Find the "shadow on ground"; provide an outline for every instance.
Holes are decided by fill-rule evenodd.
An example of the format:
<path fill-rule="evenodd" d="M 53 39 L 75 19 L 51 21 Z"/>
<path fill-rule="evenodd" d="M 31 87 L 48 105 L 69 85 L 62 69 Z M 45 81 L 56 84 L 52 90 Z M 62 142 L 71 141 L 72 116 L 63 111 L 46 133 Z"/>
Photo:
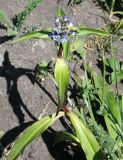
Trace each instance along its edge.
<path fill-rule="evenodd" d="M 4 54 L 4 60 L 1 67 L 0 68 L 0 77 L 4 77 L 6 81 L 7 87 L 7 91 L 8 99 L 14 113 L 18 119 L 19 123 L 19 126 L 16 127 L 11 129 L 7 132 L 4 135 L 0 140 L 0 144 L 2 145 L 3 149 L 6 148 L 10 149 L 11 147 L 10 145 L 13 143 L 20 134 L 22 132 L 29 126 L 34 122 L 37 120 L 34 116 L 28 109 L 26 105 L 24 104 L 19 92 L 18 89 L 17 83 L 19 78 L 24 75 L 28 77 L 32 84 L 37 83 L 37 84 L 50 98 L 55 104 L 56 105 L 57 105 L 56 101 L 53 98 L 49 91 L 47 91 L 36 79 L 35 81 L 34 70 L 22 68 L 15 68 L 15 66 L 11 64 L 8 51 L 7 50 Z M 67 160 L 71 159 L 72 160 L 79 160 L 83 159 L 78 157 L 83 157 L 83 155 L 80 149 L 76 149 L 72 146 L 70 150 L 70 144 L 68 147 L 68 143 L 62 142 L 53 147 L 54 138 L 56 131 L 51 128 L 48 129 L 48 130 L 44 132 L 42 136 L 43 140 L 47 147 L 49 152 L 54 159 L 57 160 L 63 160 L 63 159 Z M 23 108 L 29 116 L 33 120 L 29 122 L 25 122 L 24 118 L 24 114 L 22 110 Z M 61 122 L 64 127 L 67 130 L 71 132 L 71 129 L 67 124 L 64 119 L 61 119 Z M 3 155 L 3 151 L 5 150 L 1 150 L 0 153 L 0 157 L 4 156 Z"/>
<path fill-rule="evenodd" d="M 45 132 L 42 134 L 42 137 L 47 147 L 49 152 L 54 159 L 57 160 L 85 160 L 85 156 L 79 146 L 75 146 L 71 143 L 67 142 L 63 142 L 59 143 L 54 146 L 54 139 L 56 132 L 57 131 L 53 130 L 50 126 L 49 129 Z"/>
<path fill-rule="evenodd" d="M 4 60 L 2 64 L 2 67 L 0 67 L 0 77 L 4 77 L 6 81 L 7 87 L 7 93 L 9 102 L 12 108 L 14 113 L 17 117 L 19 122 L 19 124 L 23 124 L 24 122 L 24 115 L 22 111 L 22 107 L 30 117 L 31 119 L 35 121 L 36 119 L 33 115 L 28 109 L 27 107 L 23 102 L 23 100 L 22 100 L 18 90 L 17 82 L 19 78 L 20 77 L 24 75 L 25 75 L 31 80 L 32 84 L 33 82 L 30 76 L 29 76 L 33 71 L 31 69 L 19 68 L 15 68 L 11 63 L 9 59 L 9 53 L 6 51 L 4 54 Z"/>
<path fill-rule="evenodd" d="M 14 142 L 14 141 L 18 136 L 20 133 L 24 131 L 24 129 L 25 129 L 33 123 L 33 121 L 29 121 L 31 122 L 27 122 L 20 125 L 16 127 L 11 129 L 7 132 L 6 132 L 2 138 L 0 139 L 0 143 L 2 146 L 3 150 L 0 150 L 0 158 L 2 158 L 4 149 L 5 148 L 8 146 L 11 146 L 9 145 Z M 8 151 L 10 148 L 8 147 Z"/>

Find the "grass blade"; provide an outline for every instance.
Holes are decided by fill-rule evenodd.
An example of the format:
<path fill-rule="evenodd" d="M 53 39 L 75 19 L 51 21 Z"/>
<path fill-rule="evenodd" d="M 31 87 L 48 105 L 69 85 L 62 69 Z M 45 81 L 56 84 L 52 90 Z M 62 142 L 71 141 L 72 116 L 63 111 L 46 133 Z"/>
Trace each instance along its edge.
<path fill-rule="evenodd" d="M 25 20 L 30 14 L 43 0 L 31 0 L 31 1 L 25 8 L 22 12 L 18 13 L 17 17 L 17 21 L 16 25 L 18 32 L 20 30 Z"/>

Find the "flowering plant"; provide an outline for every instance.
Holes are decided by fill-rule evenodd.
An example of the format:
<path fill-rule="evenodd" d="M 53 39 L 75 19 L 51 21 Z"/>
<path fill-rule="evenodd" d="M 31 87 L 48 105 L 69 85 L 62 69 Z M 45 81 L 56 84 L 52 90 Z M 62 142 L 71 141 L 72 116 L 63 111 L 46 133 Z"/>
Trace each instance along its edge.
<path fill-rule="evenodd" d="M 69 117 L 70 120 L 75 130 L 75 135 L 69 134 L 64 133 L 66 137 L 66 139 L 74 140 L 81 145 L 81 146 L 85 153 L 87 160 L 98 159 L 103 159 L 103 157 L 100 146 L 93 134 L 83 121 L 81 121 L 78 115 L 73 111 L 71 103 L 67 104 L 67 99 L 69 103 L 71 99 L 67 96 L 67 92 L 69 87 L 70 72 L 67 63 L 69 52 L 70 52 L 71 38 L 78 36 L 80 36 L 90 34 L 94 34 L 102 36 L 109 36 L 109 34 L 103 31 L 84 27 L 80 27 L 76 26 L 73 22 L 70 22 L 69 18 L 65 16 L 64 11 L 60 8 L 58 8 L 57 13 L 57 15 L 55 21 L 55 26 L 52 30 L 52 28 L 45 29 L 47 30 L 42 30 L 28 33 L 14 40 L 13 39 L 12 45 L 13 44 L 26 40 L 33 38 L 37 38 L 53 40 L 57 46 L 59 48 L 58 49 L 54 71 L 54 81 L 57 87 L 58 91 L 58 108 L 56 112 L 51 115 L 42 118 L 29 127 L 15 143 L 7 157 L 7 160 L 12 160 L 16 159 L 19 155 L 29 143 L 33 141 L 36 137 L 43 133 L 47 128 L 59 118 L 62 116 Z M 60 110 L 64 110 L 62 111 L 60 113 Z"/>

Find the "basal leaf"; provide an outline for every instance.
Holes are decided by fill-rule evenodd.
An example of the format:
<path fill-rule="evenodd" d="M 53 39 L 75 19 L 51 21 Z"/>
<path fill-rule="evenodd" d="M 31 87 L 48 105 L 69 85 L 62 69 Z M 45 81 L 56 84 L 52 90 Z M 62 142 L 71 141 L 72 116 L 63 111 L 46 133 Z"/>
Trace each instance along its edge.
<path fill-rule="evenodd" d="M 70 120 L 72 124 L 73 125 L 77 136 L 80 142 L 82 148 L 85 153 L 87 160 L 94 160 L 92 159 L 97 160 L 103 160 L 103 156 L 102 153 L 100 151 L 101 148 L 93 134 L 90 130 L 84 123 L 85 122 L 81 121 L 75 113 L 71 111 L 70 110 L 67 114 L 70 118 Z M 98 154 L 99 152 L 101 153 L 99 154 Z"/>
<path fill-rule="evenodd" d="M 56 117 L 56 114 L 53 114 L 49 116 L 47 116 L 36 122 L 26 129 L 26 130 L 18 140 L 17 138 L 17 140 L 12 148 L 9 153 L 7 157 L 7 160 L 16 160 L 17 158 L 27 145 L 33 141 L 33 140 L 39 136 L 53 123 L 59 118 L 65 114 L 62 112 L 60 112 Z"/>

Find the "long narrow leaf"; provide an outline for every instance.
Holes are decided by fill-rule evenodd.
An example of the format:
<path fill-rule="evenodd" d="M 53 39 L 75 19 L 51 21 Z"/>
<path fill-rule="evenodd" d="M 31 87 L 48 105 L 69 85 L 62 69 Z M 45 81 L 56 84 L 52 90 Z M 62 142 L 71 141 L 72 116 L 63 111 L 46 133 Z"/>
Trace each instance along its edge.
<path fill-rule="evenodd" d="M 101 154 L 100 149 L 101 149 L 99 144 L 98 143 L 96 139 L 92 133 L 89 129 L 88 126 L 87 128 L 83 121 L 81 121 L 75 113 L 71 111 L 70 110 L 67 114 L 70 118 L 70 120 L 74 127 L 78 138 L 80 142 L 82 148 L 85 153 L 87 160 L 100 160 L 98 159 L 102 160 L 103 158 L 102 154 Z M 100 154 L 97 153 L 99 153 L 100 151 Z"/>
<path fill-rule="evenodd" d="M 111 136 L 114 140 L 117 138 L 118 134 L 117 134 L 115 125 L 110 118 L 106 115 L 105 114 L 104 118 L 107 128 Z"/>
<path fill-rule="evenodd" d="M 42 30 L 40 31 L 28 33 L 12 41 L 12 44 L 18 43 L 26 40 L 33 39 L 49 39 L 48 35 L 49 31 L 46 31 Z"/>
<path fill-rule="evenodd" d="M 103 36 L 109 36 L 110 34 L 104 31 L 94 29 L 88 28 L 86 28 L 82 27 L 84 28 L 81 27 L 77 29 L 78 35 L 81 35 L 79 36 L 84 35 L 91 34 Z"/>
<path fill-rule="evenodd" d="M 58 143 L 65 141 L 75 141 L 79 143 L 79 139 L 77 137 L 70 133 L 65 131 L 59 131 L 58 133 L 57 131 L 55 137 L 54 142 L 54 146 Z"/>
<path fill-rule="evenodd" d="M 120 126 L 121 126 L 121 116 L 120 109 L 118 105 L 112 92 L 112 90 L 110 86 L 108 85 L 106 81 L 105 82 L 105 89 L 103 97 L 104 95 L 104 101 L 107 106 L 108 106 L 111 113 L 113 117 Z M 93 74 L 94 83 L 96 88 L 99 88 L 98 93 L 98 94 L 100 98 L 101 99 L 102 99 L 102 95 L 103 93 L 101 87 L 103 87 L 103 79 L 96 74 L 96 72 L 91 73 Z"/>
<path fill-rule="evenodd" d="M 100 101 L 102 101 L 102 97 L 103 97 L 104 103 L 107 108 L 107 110 L 108 110 L 111 117 L 108 117 L 105 113 L 104 117 L 107 128 L 109 132 L 113 139 L 115 139 L 117 135 L 116 131 L 115 130 L 115 123 L 117 123 L 120 127 L 121 125 L 121 114 L 119 106 L 119 104 L 118 104 L 112 91 L 112 89 L 105 80 L 105 88 L 103 93 L 103 79 L 102 77 L 97 75 L 96 73 L 92 68 L 88 67 L 87 68 L 88 73 L 90 73 L 90 75 L 91 75 L 94 82 L 95 88 L 98 88 L 97 93 L 100 99 Z"/>
<path fill-rule="evenodd" d="M 27 129 L 22 135 L 15 143 L 13 147 L 7 157 L 7 160 L 16 160 L 17 158 L 27 145 L 30 143 L 41 134 L 53 123 L 59 118 L 65 114 L 62 112 L 61 112 L 57 115 L 59 116 L 55 116 L 55 114 L 53 114 L 49 116 L 47 116 L 36 122 L 28 128 Z"/>

